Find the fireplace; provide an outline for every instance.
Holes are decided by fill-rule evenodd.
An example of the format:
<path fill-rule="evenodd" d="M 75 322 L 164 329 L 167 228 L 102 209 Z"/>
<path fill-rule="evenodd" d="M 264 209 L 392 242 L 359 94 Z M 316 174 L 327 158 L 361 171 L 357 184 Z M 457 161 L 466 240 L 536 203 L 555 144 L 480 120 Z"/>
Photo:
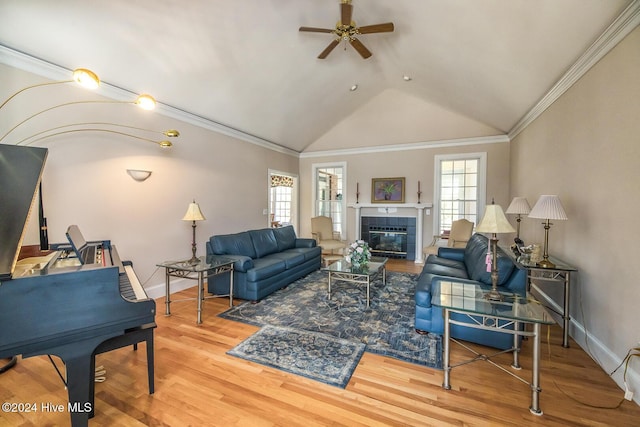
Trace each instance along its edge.
<path fill-rule="evenodd" d="M 361 232 L 361 238 L 368 243 L 373 256 L 378 256 L 390 258 L 415 260 L 415 237 L 416 233 L 415 218 L 395 217 L 362 217 Z"/>

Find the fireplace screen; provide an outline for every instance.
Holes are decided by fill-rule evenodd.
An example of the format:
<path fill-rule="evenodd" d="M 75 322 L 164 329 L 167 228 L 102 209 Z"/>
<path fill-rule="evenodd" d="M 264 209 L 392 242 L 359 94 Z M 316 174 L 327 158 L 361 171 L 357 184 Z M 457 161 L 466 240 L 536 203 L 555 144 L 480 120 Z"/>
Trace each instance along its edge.
<path fill-rule="evenodd" d="M 369 229 L 369 244 L 372 254 L 382 256 L 400 258 L 405 258 L 407 253 L 407 231 L 378 231 Z"/>

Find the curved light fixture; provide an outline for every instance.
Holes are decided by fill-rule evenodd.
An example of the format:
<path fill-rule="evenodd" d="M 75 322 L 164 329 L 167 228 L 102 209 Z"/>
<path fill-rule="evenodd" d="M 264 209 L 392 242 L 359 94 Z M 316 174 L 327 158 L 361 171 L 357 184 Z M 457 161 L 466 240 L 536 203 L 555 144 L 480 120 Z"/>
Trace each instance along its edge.
<path fill-rule="evenodd" d="M 27 141 L 41 135 L 57 130 L 77 126 L 112 126 L 138 130 L 147 132 L 158 133 L 170 137 L 179 137 L 180 133 L 177 129 L 169 129 L 164 131 L 160 131 L 115 123 L 105 122 L 82 122 L 80 123 L 75 123 L 63 125 L 47 129 L 33 134 L 17 142 L 15 145 L 21 145 Z M 32 143 L 30 142 L 23 145 L 29 145 Z"/>
<path fill-rule="evenodd" d="M 136 105 L 145 110 L 153 110 L 156 106 L 156 101 L 151 95 L 147 94 L 142 94 L 137 97 L 137 98 L 135 102 Z"/>
<path fill-rule="evenodd" d="M 142 182 L 149 178 L 152 172 L 152 171 L 145 170 L 127 169 L 127 172 L 135 181 Z"/>
<path fill-rule="evenodd" d="M 90 70 L 83 68 L 79 68 L 73 71 L 73 81 L 88 89 L 95 89 L 99 87 L 100 83 L 100 79 L 95 73 Z"/>
<path fill-rule="evenodd" d="M 45 86 L 75 82 L 86 88 L 94 89 L 98 87 L 100 83 L 99 77 L 93 71 L 83 68 L 74 69 L 72 76 L 74 77 L 70 80 L 66 80 L 43 83 L 31 85 L 21 89 L 13 94 L 0 105 L 0 109 L 6 105 L 9 101 L 19 94 L 30 89 L 38 87 Z"/>
<path fill-rule="evenodd" d="M 59 108 L 72 105 L 97 103 L 96 104 L 104 103 L 105 104 L 135 104 L 146 110 L 152 109 L 151 105 L 155 106 L 155 100 L 152 96 L 145 94 L 139 96 L 135 101 L 98 100 L 73 101 L 60 104 L 47 108 L 29 116 L 17 124 L 0 137 L 0 142 L 7 136 L 17 128 L 26 122 L 46 112 Z"/>
<path fill-rule="evenodd" d="M 57 132 L 45 135 L 41 137 L 32 140 L 23 145 L 30 145 L 41 140 L 52 137 L 71 133 L 80 132 L 103 132 L 126 136 L 137 139 L 153 143 L 158 145 L 162 148 L 170 148 L 173 144 L 169 140 L 158 141 L 143 137 L 127 133 L 114 130 L 98 128 L 84 128 L 80 129 L 75 129 Z"/>

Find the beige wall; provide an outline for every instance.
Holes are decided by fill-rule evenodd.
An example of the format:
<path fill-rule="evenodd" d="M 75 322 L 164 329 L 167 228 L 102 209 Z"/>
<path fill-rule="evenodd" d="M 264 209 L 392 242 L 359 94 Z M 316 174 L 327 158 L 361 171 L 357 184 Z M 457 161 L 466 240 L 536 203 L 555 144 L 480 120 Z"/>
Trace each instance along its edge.
<path fill-rule="evenodd" d="M 304 158 L 300 160 L 301 193 L 300 202 L 301 217 L 300 233 L 310 236 L 310 223 L 303 219 L 313 217 L 313 203 L 312 168 L 315 163 L 346 162 L 347 166 L 346 199 L 347 203 L 356 203 L 356 183 L 359 183 L 360 203 L 371 203 L 371 179 L 383 177 L 406 177 L 405 203 L 417 203 L 417 182 L 421 182 L 421 203 L 433 203 L 434 179 L 434 156 L 440 154 L 474 153 L 487 152 L 487 202 L 494 198 L 496 202 L 506 208 L 509 201 L 508 185 L 509 173 L 509 143 L 501 142 L 456 147 L 423 148 L 414 150 L 346 155 L 332 155 Z M 347 209 L 347 240 L 355 240 L 355 214 L 355 209 Z M 425 216 L 423 235 L 423 241 L 429 244 L 433 235 L 433 210 L 430 216 Z M 404 216 L 408 216 L 408 212 L 402 212 Z"/>
<path fill-rule="evenodd" d="M 572 288 L 571 309 L 574 319 L 572 334 L 584 348 L 594 351 L 606 370 L 616 366 L 630 347 L 637 347 L 640 340 L 640 288 L 638 262 L 638 213 L 640 209 L 640 29 L 636 29 L 586 74 L 544 113 L 512 142 L 511 157 L 511 196 L 526 196 L 532 205 L 540 194 L 556 194 L 560 196 L 568 216 L 568 221 L 556 221 L 550 231 L 550 253 L 575 265 L 580 269 Z M 522 233 L 525 242 L 543 242 L 543 229 L 539 220 L 524 219 Z M 589 338 L 588 347 L 585 342 L 585 328 Z M 638 385 L 637 367 L 634 374 Z"/>

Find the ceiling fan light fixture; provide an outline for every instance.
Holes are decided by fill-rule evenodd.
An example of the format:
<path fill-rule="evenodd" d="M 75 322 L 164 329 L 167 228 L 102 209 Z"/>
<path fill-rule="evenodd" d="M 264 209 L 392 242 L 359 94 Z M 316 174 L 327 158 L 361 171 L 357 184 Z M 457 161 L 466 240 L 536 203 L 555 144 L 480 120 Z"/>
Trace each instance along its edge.
<path fill-rule="evenodd" d="M 349 90 L 352 92 L 356 91 L 358 89 L 358 85 L 357 84 L 353 84 L 350 88 Z"/>
<path fill-rule="evenodd" d="M 412 79 L 412 77 L 408 75 L 403 75 L 403 80 L 406 81 L 411 81 Z"/>

